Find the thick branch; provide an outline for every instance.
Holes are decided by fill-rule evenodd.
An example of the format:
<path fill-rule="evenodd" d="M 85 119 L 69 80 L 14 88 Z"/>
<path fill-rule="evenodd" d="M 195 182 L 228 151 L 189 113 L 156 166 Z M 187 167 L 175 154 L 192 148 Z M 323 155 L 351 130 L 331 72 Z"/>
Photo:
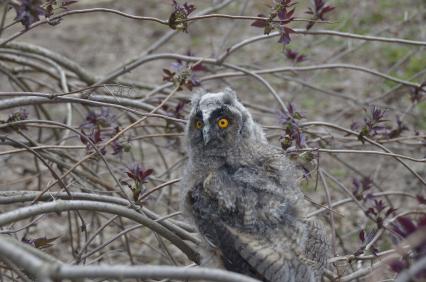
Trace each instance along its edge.
<path fill-rule="evenodd" d="M 49 201 L 57 199 L 68 200 L 80 200 L 100 202 L 115 204 L 127 207 L 129 203 L 127 200 L 120 198 L 111 196 L 77 192 L 70 192 L 71 196 L 63 192 L 57 192 L 59 193 L 44 194 L 37 200 L 42 201 Z M 181 223 L 168 219 L 158 220 L 162 217 L 145 207 L 141 207 L 141 211 L 145 214 L 152 220 L 156 221 L 181 237 L 182 239 L 191 241 L 197 244 L 199 243 L 199 239 L 185 230 L 175 224 L 174 222 Z M 0 191 L 0 205 L 28 202 L 31 201 L 38 196 L 41 192 L 31 191 Z"/>
<path fill-rule="evenodd" d="M 103 202 L 83 201 L 66 201 L 58 200 L 54 202 L 44 203 L 28 207 L 20 208 L 0 215 L 0 227 L 32 216 L 36 216 L 41 214 L 74 210 L 85 210 L 90 211 L 105 212 L 122 216 L 133 220 L 145 226 L 169 240 L 193 261 L 198 262 L 199 260 L 199 254 L 175 234 L 158 223 L 135 211 L 115 204 L 111 204 Z"/>
<path fill-rule="evenodd" d="M 203 268 L 190 268 L 184 267 L 162 266 L 147 265 L 139 266 L 117 265 L 101 265 L 79 266 L 56 263 L 44 262 L 21 248 L 21 243 L 16 242 L 17 244 L 10 242 L 11 241 L 3 236 L 0 239 L 0 258 L 5 257 L 33 275 L 40 278 L 66 279 L 89 278 L 123 279 L 130 278 L 153 279 L 175 279 L 188 280 L 197 279 L 222 282 L 226 281 L 233 282 L 260 282 L 258 280 L 236 273 L 223 270 Z"/>
<path fill-rule="evenodd" d="M 258 282 L 260 281 L 237 273 L 217 269 L 199 268 L 190 268 L 167 266 L 157 266 L 151 265 L 135 266 L 119 265 L 107 266 L 103 265 L 91 266 L 78 266 L 62 265 L 53 276 L 53 278 L 63 279 L 90 278 L 100 278 L 119 279 L 130 278 L 153 279 L 162 279 L 167 278 L 171 279 L 188 280 L 198 279 L 211 281 L 226 282 Z"/>

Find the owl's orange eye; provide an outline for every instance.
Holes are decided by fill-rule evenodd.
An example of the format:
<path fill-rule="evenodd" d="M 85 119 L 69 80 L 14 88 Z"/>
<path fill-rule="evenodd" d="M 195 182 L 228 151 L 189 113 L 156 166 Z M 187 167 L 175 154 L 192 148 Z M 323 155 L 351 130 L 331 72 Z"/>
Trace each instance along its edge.
<path fill-rule="evenodd" d="M 201 129 L 203 126 L 203 122 L 199 120 L 198 119 L 195 123 L 195 127 L 198 129 Z"/>
<path fill-rule="evenodd" d="M 228 119 L 224 118 L 220 118 L 222 119 L 219 119 L 217 123 L 220 128 L 224 129 L 228 127 L 229 123 Z"/>

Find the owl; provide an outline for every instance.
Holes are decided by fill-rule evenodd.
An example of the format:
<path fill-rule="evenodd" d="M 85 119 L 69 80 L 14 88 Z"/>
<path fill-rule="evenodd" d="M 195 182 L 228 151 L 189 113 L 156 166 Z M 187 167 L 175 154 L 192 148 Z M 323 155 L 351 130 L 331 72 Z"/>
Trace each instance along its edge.
<path fill-rule="evenodd" d="M 321 224 L 315 221 L 304 219 L 302 213 L 304 207 L 303 196 L 295 182 L 295 170 L 280 148 L 268 144 L 262 128 L 254 122 L 250 113 L 238 100 L 234 91 L 226 87 L 221 93 L 201 93 L 194 95 L 185 135 L 187 145 L 188 159 L 182 183 L 182 208 L 184 215 L 194 223 L 202 237 L 200 248 L 201 265 L 221 268 L 240 273 L 265 281 L 273 282 L 284 281 L 304 281 L 309 282 L 320 281 L 326 263 L 329 246 L 329 241 Z"/>

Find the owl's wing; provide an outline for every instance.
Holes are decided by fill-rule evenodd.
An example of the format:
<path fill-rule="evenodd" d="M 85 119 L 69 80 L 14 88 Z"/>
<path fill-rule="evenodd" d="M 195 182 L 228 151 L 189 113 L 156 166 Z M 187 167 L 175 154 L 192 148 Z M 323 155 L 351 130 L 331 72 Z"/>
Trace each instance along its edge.
<path fill-rule="evenodd" d="M 221 249 L 225 266 L 231 270 L 251 275 L 267 281 L 316 281 L 321 274 L 326 256 L 325 245 L 327 241 L 321 227 L 312 222 L 300 220 L 297 209 L 297 192 L 293 199 L 289 199 L 287 193 L 292 194 L 286 187 L 279 187 L 282 183 L 276 173 L 271 172 L 271 176 L 265 175 L 263 168 L 244 167 L 231 174 L 226 170 L 220 170 L 209 175 L 199 187 L 200 197 L 204 202 L 197 211 L 205 214 L 204 220 L 200 220 L 200 231 L 211 238 L 214 243 Z M 291 280 L 293 276 L 297 280 Z M 276 161 L 271 162 L 274 166 Z M 268 169 L 273 169 L 268 165 Z"/>
<path fill-rule="evenodd" d="M 226 229 L 228 238 L 233 241 L 233 248 L 246 263 L 248 263 L 258 277 L 267 281 L 304 281 L 311 282 L 316 281 L 316 270 L 317 262 L 311 260 L 304 255 L 295 242 L 290 238 L 280 237 L 278 233 L 272 238 L 268 236 L 263 236 L 242 232 L 234 228 L 227 226 Z M 280 246 L 276 242 L 281 242 Z"/>

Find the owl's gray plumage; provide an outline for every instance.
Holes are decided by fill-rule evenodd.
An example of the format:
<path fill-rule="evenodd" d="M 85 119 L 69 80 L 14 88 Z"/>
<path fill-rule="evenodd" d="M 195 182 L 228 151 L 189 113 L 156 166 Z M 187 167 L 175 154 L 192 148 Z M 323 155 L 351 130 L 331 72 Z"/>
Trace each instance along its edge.
<path fill-rule="evenodd" d="M 227 87 L 223 92 L 202 94 L 197 94 L 193 101 L 186 133 L 189 159 L 183 181 L 183 209 L 186 215 L 191 218 L 204 238 L 202 263 L 246 274 L 264 281 L 305 281 L 310 282 L 319 281 L 325 266 L 328 248 L 327 237 L 321 225 L 314 221 L 309 221 L 302 218 L 303 196 L 294 181 L 294 169 L 281 150 L 268 144 L 261 128 L 253 120 L 250 113 L 238 100 L 234 92 Z M 221 128 L 218 121 L 224 118 L 230 122 L 226 128 Z"/>

